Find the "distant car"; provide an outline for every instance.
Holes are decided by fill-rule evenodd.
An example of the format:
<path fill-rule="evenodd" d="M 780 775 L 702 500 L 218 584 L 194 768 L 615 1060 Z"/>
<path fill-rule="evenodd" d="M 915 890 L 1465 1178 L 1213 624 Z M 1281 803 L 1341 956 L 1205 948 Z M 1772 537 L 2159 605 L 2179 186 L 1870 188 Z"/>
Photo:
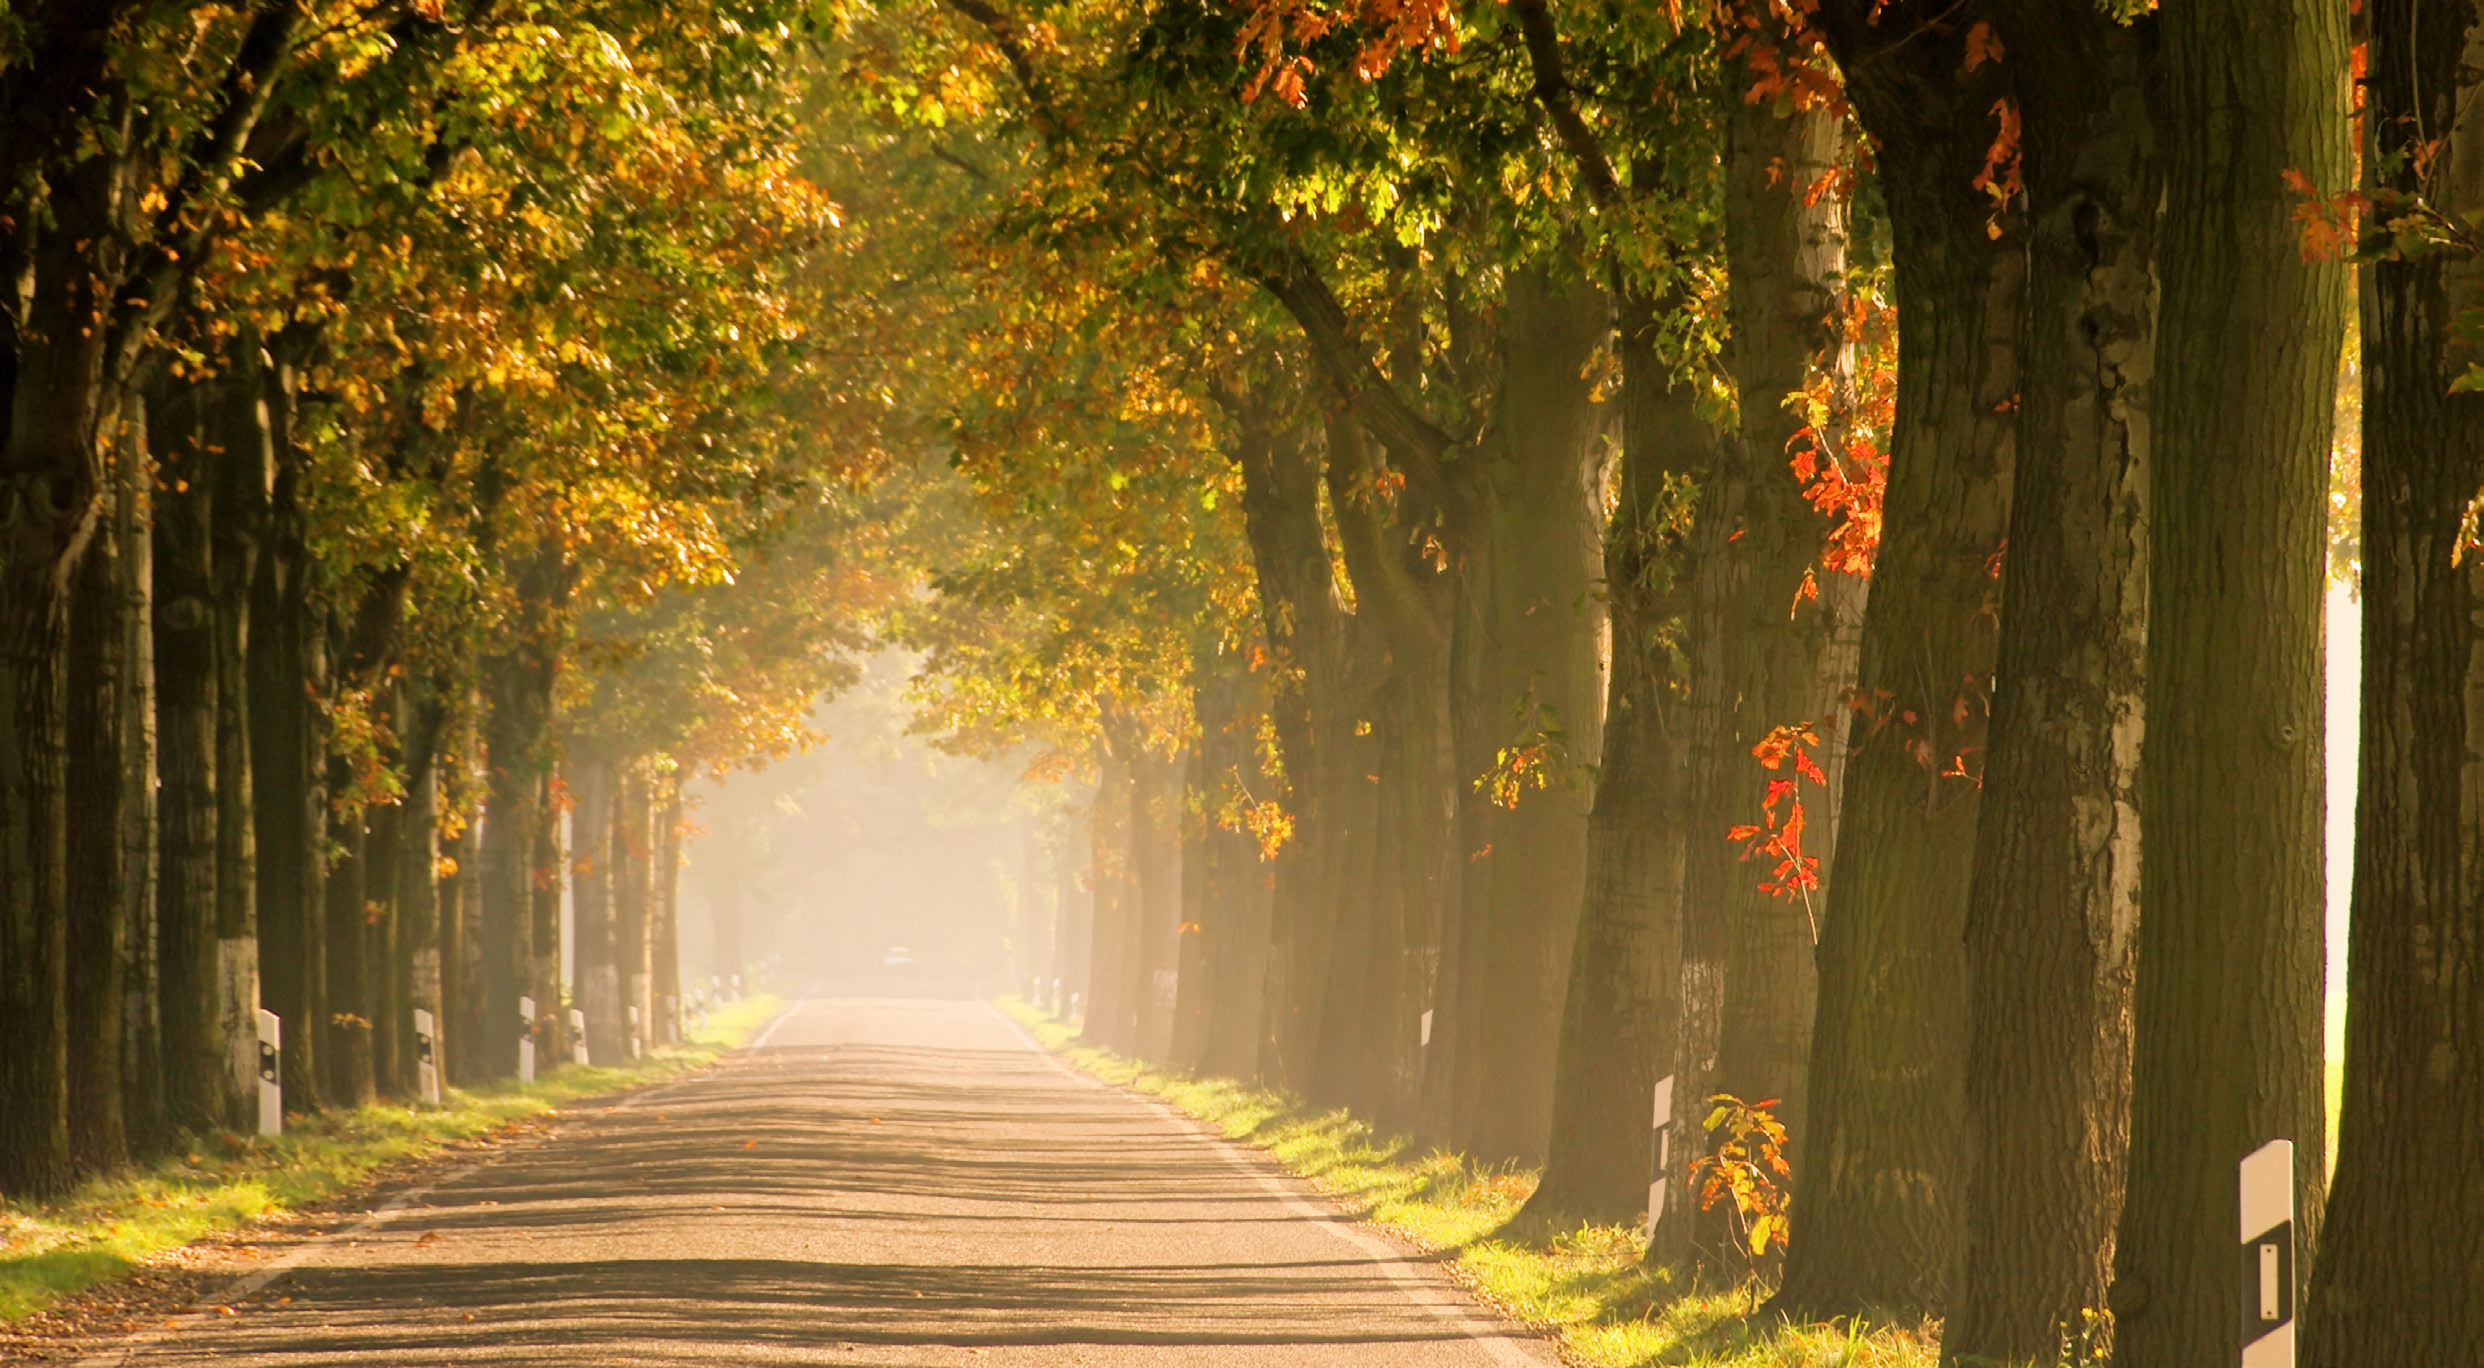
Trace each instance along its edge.
<path fill-rule="evenodd" d="M 911 949 L 901 946 L 895 946 L 886 950 L 883 957 L 884 967 L 899 968 L 911 967 L 915 962 Z"/>

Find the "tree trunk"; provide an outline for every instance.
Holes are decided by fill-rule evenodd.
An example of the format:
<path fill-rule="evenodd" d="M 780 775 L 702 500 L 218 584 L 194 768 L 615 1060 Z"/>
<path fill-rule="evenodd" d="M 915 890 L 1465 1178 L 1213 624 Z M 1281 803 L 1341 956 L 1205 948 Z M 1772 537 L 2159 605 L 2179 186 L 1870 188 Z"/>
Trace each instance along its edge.
<path fill-rule="evenodd" d="M 1119 744 L 1109 740 L 1099 756 L 1099 777 L 1093 826 L 1093 860 L 1091 877 L 1095 898 L 1090 981 L 1092 987 L 1080 1035 L 1100 1047 L 1127 1055 L 1135 1051 L 1138 1007 L 1134 992 L 1137 943 L 1138 894 L 1132 864 L 1134 766 Z"/>
<path fill-rule="evenodd" d="M 619 1038 L 622 1048 L 612 1062 L 626 1060 L 647 1043 L 650 919 L 650 859 L 645 776 L 637 761 L 616 766 L 609 799 L 612 824 L 609 848 L 613 931 L 620 1002 Z"/>
<path fill-rule="evenodd" d="M 570 1028 L 563 1006 L 561 920 L 566 861 L 561 848 L 557 769 L 547 764 L 536 795 L 528 877 L 530 928 L 530 980 L 537 1010 L 538 1071 L 547 1071 L 572 1056 Z"/>
<path fill-rule="evenodd" d="M 613 840 L 616 829 L 611 765 L 580 742 L 569 747 L 573 878 L 574 980 L 577 1006 L 584 1015 L 590 1060 L 610 1065 L 627 1058 L 621 977 L 615 937 Z"/>
<path fill-rule="evenodd" d="M 1805 417 L 1786 405 L 1814 364 L 1840 365 L 1830 318 L 1839 307 L 1846 232 L 1838 197 L 1809 192 L 1839 164 L 1840 124 L 1825 109 L 1779 111 L 1732 96 L 1728 99 L 1725 223 L 1732 333 L 1725 359 L 1738 393 L 1739 423 L 1726 456 L 1703 489 L 1690 650 L 1694 675 L 1684 728 L 1690 749 L 1681 1037 L 1675 1052 L 1671 1148 L 1676 1162 L 1666 1224 L 1651 1243 L 1651 1257 L 1700 1281 L 1730 1281 L 1755 1264 L 1724 1204 L 1701 1211 L 1687 1176 L 1690 1161 L 1723 1139 L 1703 1130 L 1716 1093 L 1766 1103 L 1795 1136 L 1806 1129 L 1806 1084 L 1816 991 L 1816 921 L 1832 862 L 1820 858 L 1822 887 L 1795 898 L 1759 889 L 1769 867 L 1747 861 L 1726 832 L 1761 818 L 1771 776 L 1752 751 L 1774 727 L 1809 723 L 1834 747 L 1843 696 L 1851 683 L 1862 588 L 1853 577 L 1820 567 L 1825 526 L 1789 467 L 1787 454 Z M 1817 858 L 1834 849 L 1836 792 L 1828 789 L 1806 796 L 1807 852 Z"/>
<path fill-rule="evenodd" d="M 2044 2 L 1999 5 L 2012 51 L 2045 55 L 2016 69 L 2029 200 L 2029 277 L 2021 346 L 2022 400 L 1993 711 L 1965 942 L 1969 974 L 1967 1085 L 1973 1173 L 1963 1214 L 1964 1274 L 1941 1344 L 1947 1363 L 2034 1362 L 2083 1333 L 2082 1310 L 2104 1306 L 2128 1139 L 2130 1004 L 2139 892 L 2138 772 L 2146 627 L 2144 535 L 2148 391 L 2154 356 L 2156 217 L 2163 189 L 2147 102 L 2149 39 L 2090 6 Z"/>
<path fill-rule="evenodd" d="M 129 1158 L 123 1103 L 123 993 L 129 956 L 128 865 L 125 850 L 126 806 L 130 796 L 127 648 L 131 635 L 120 523 L 132 517 L 144 448 L 125 424 L 112 450 L 113 468 L 105 494 L 107 518 L 77 566 L 71 604 L 71 647 L 67 678 L 67 804 L 78 817 L 66 827 L 68 1118 L 73 1158 L 82 1172 L 114 1169 Z"/>
<path fill-rule="evenodd" d="M 1134 761 L 1132 857 L 1138 896 L 1138 1013 L 1137 1054 L 1159 1063 L 1171 1059 L 1173 1027 L 1178 998 L 1178 951 L 1185 914 L 1182 897 L 1180 816 L 1185 762 L 1180 753 L 1167 757 L 1149 749 Z"/>
<path fill-rule="evenodd" d="M 651 1036 L 657 1044 L 672 1045 L 680 1043 L 681 978 L 679 944 L 679 874 L 681 866 L 683 806 L 678 773 L 662 777 L 656 814 L 653 868 L 651 971 L 656 1017 Z"/>
<path fill-rule="evenodd" d="M 206 475 L 213 482 L 211 580 L 215 672 L 216 882 L 219 1038 L 224 1060 L 225 1124 L 247 1130 L 255 1119 L 258 1076 L 257 1020 L 260 1003 L 256 857 L 248 683 L 251 598 L 260 548 L 268 523 L 275 462 L 264 356 L 255 337 L 246 331 L 228 346 L 225 372 L 207 385 L 212 430 Z"/>
<path fill-rule="evenodd" d="M 2138 947 L 2129 1170 L 2112 1290 L 2118 1363 L 2137 1368 L 2236 1361 L 2244 1323 L 2236 1313 L 2237 1161 L 2276 1137 L 2294 1141 L 2298 1249 L 2314 1250 L 2325 1182 L 2322 1032 L 2322 627 L 2327 471 L 2345 284 L 2341 263 L 2304 261 L 2290 172 L 2330 194 L 2348 185 L 2346 8 L 2326 0 L 2198 0 L 2161 14 L 2166 194 L 2160 241 L 2161 305 L 2149 491 L 2146 747 L 2141 789 L 2148 871 Z"/>
<path fill-rule="evenodd" d="M 411 1032 L 413 1010 L 429 1011 L 433 1020 L 431 1058 L 436 1076 L 443 1078 L 443 1038 L 446 1029 L 441 964 L 441 899 L 439 827 L 440 707 L 427 693 L 416 709 L 423 717 L 412 728 L 416 736 L 408 755 L 410 768 L 401 820 L 397 904 L 403 943 L 404 980 L 400 998 Z M 419 1095 L 421 1054 L 418 1043 L 409 1045 L 405 1061 L 408 1090 Z"/>
<path fill-rule="evenodd" d="M 1988 222 L 1992 203 L 1971 184 L 1992 142 L 1988 112 L 2003 79 L 1990 62 L 1966 73 L 1962 46 L 1976 7 L 1858 4 L 1821 12 L 1858 114 L 1878 144 L 1893 241 L 1900 340 L 1899 387 L 1880 549 L 1863 628 L 1832 879 L 1823 911 L 1806 1133 L 1795 1137 L 1800 1198 L 1777 1306 L 1806 1315 L 1937 1312 L 1950 1286 L 1965 1179 L 1963 936 L 1978 797 L 1969 766 L 1981 762 L 1994 643 L 1994 560 L 2005 538 L 2023 252 L 2015 227 Z"/>
<path fill-rule="evenodd" d="M 0 724 L 13 744 L 0 744 L 0 1040 L 0 1135 L 0 1194 L 45 1196 L 65 1186 L 73 1175 L 68 1118 L 66 690 L 71 586 L 77 560 L 93 531 L 101 468 L 97 437 L 115 417 L 106 411 L 103 352 L 109 331 L 92 322 L 108 305 L 115 272 L 98 268 L 118 236 L 79 210 L 117 202 L 114 159 L 96 155 L 80 171 L 60 173 L 45 222 L 12 228 L 8 252 L 12 288 L 5 303 L 9 397 L 0 452 L 0 667 Z"/>
<path fill-rule="evenodd" d="M 152 536 L 144 506 L 154 478 L 143 401 L 133 394 L 122 418 L 132 454 L 117 509 L 113 533 L 121 548 L 123 602 L 117 614 L 123 634 L 124 681 L 121 728 L 126 739 L 122 841 L 126 966 L 121 1002 L 122 1095 L 126 1138 L 133 1156 L 152 1153 L 169 1143 L 161 1062 L 159 951 L 157 932 L 157 798 L 155 676 L 153 643 Z"/>
<path fill-rule="evenodd" d="M 402 1099 L 410 1089 L 411 1079 L 406 1053 L 406 1039 L 410 1025 L 399 964 L 403 941 L 398 901 L 405 822 L 402 804 L 379 803 L 367 808 L 363 879 L 365 898 L 364 944 L 366 987 L 370 1009 L 373 1086 L 381 1096 Z"/>
<path fill-rule="evenodd" d="M 281 1079 L 288 1111 L 317 1111 L 325 1098 L 321 1048 L 326 1032 L 325 856 L 322 848 L 327 818 L 324 720 L 313 695 L 326 691 L 326 642 L 308 585 L 311 569 L 301 507 L 302 457 L 279 441 L 277 479 L 254 583 L 249 649 L 254 839 L 257 855 L 260 988 L 264 1005 L 279 1018 L 282 1032 Z"/>
<path fill-rule="evenodd" d="M 327 823 L 327 840 L 336 853 L 327 875 L 325 912 L 326 1018 L 322 1049 L 327 1100 L 344 1107 L 366 1105 L 376 1099 L 374 1068 L 366 877 L 367 824 L 365 811 L 357 807 L 333 810 Z M 352 783 L 344 760 L 329 762 L 330 790 L 344 790 Z"/>
<path fill-rule="evenodd" d="M 2480 356 L 2453 340 L 2458 319 L 2484 302 L 2484 266 L 2438 257 L 2367 264 L 2363 333 L 2362 724 L 2348 972 L 2349 1003 L 2339 1154 L 2301 1332 L 2308 1368 L 2412 1368 L 2460 1361 L 2484 1341 L 2484 1130 L 2484 814 L 2484 568 L 2462 523 L 2484 476 L 2484 397 L 2448 389 Z M 2410 0 L 2377 0 L 2369 9 L 2368 167 L 2382 190 L 2423 194 L 2453 215 L 2484 207 L 2484 133 L 2471 113 L 2484 45 L 2484 17 L 2474 4 L 2420 5 Z M 2447 135 L 2425 183 L 2401 153 L 2426 134 Z"/>
<path fill-rule="evenodd" d="M 179 386 L 150 409 L 160 470 L 155 506 L 154 551 L 159 793 L 158 923 L 162 1050 L 168 1121 L 182 1131 L 203 1132 L 229 1124 L 230 1108 L 220 1002 L 218 791 L 217 620 L 212 555 L 213 466 L 202 434 L 207 385 Z"/>
<path fill-rule="evenodd" d="M 1584 873 L 1590 788 L 1586 758 L 1601 755 L 1603 607 L 1593 588 L 1601 570 L 1597 447 L 1606 420 L 1582 371 L 1611 331 L 1610 309 L 1602 291 L 1537 266 L 1510 274 L 1500 325 L 1503 380 L 1489 437 L 1469 478 L 1478 486 L 1452 511 L 1466 596 L 1453 652 L 1463 656 L 1458 753 L 1468 782 L 1525 758 L 1528 769 L 1506 808 L 1475 792 L 1465 799 L 1473 821 L 1469 888 L 1482 896 L 1465 907 L 1458 1024 L 1473 1031 L 1455 1046 L 1471 1059 L 1471 1107 L 1458 1130 L 1478 1158 L 1540 1161 L 1549 1135 L 1554 1057 Z"/>
<path fill-rule="evenodd" d="M 535 995 L 534 867 L 545 780 L 550 761 L 548 727 L 557 648 L 552 620 L 561 567 L 550 553 L 532 557 L 516 574 L 520 612 L 509 642 L 483 662 L 482 679 L 487 708 L 483 731 L 488 793 L 479 853 L 477 943 L 480 962 L 482 1028 L 476 1065 L 480 1079 L 504 1079 L 516 1075 L 520 1034 L 534 1029 L 519 1013 L 520 998 Z M 539 1011 L 554 1006 L 538 997 Z"/>
<path fill-rule="evenodd" d="M 1673 1054 L 1679 982 L 1684 825 L 1688 756 L 1669 642 L 1685 619 L 1683 592 L 1693 573 L 1689 542 L 1697 490 L 1716 456 L 1717 434 L 1697 415 L 1697 394 L 1674 381 L 1654 302 L 1627 290 L 1619 294 L 1623 388 L 1623 462 L 1619 498 L 1605 541 L 1605 588 L 1613 638 L 1601 766 L 1589 824 L 1585 886 L 1564 1006 L 1546 1162 L 1525 1216 L 1555 1229 L 1580 1220 L 1613 1223 L 1647 1210 L 1653 1085 Z"/>

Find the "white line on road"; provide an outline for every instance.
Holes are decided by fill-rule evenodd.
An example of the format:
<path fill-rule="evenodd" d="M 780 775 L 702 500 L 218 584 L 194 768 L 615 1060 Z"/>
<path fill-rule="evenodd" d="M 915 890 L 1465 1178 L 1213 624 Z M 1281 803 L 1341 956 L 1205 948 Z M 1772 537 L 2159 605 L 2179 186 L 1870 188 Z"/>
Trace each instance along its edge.
<path fill-rule="evenodd" d="M 1491 1324 L 1474 1314 L 1462 1299 L 1450 1304 L 1423 1294 L 1437 1292 L 1439 1284 L 1416 1271 L 1401 1251 L 1346 1224 L 1333 1207 L 1324 1208 L 1304 1198 L 1266 1171 L 1266 1163 L 1245 1156 L 1237 1143 L 1192 1117 L 1156 1099 L 1124 1089 L 1111 1089 L 1137 1102 L 1180 1133 L 1200 1142 L 1229 1166 L 1267 1190 L 1295 1214 L 1305 1216 L 1370 1259 L 1424 1311 L 1470 1338 L 1497 1362 L 1513 1368 L 1541 1368 L 1546 1361 L 1513 1343 L 1514 1327 Z M 1101 1090 L 1110 1086 L 1074 1068 L 1035 1041 L 1020 1025 L 986 1002 L 984 1007 L 1048 1064 L 1078 1082 Z"/>
<path fill-rule="evenodd" d="M 767 1026 L 746 1048 L 752 1050 L 763 1049 L 780 1029 L 807 1005 L 808 999 L 796 1001 Z"/>

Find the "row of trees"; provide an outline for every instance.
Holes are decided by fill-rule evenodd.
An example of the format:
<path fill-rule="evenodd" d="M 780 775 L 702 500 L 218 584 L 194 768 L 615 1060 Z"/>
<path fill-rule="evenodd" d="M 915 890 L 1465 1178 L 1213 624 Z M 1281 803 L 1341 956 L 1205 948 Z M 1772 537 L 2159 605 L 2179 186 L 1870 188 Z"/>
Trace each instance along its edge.
<path fill-rule="evenodd" d="M 1086 993 L 1090 1036 L 1173 1063 L 1250 1073 L 1477 1155 L 1545 1163 L 1531 1218 L 1623 1218 L 1644 1207 L 1649 1089 L 1672 1076 L 1675 1132 L 1699 1158 L 1716 1096 L 1762 1103 L 1791 1133 L 1791 1229 L 1676 1184 L 1650 1258 L 1702 1277 L 1768 1276 L 1785 1311 L 1943 1314 L 1949 1361 L 2047 1362 L 2109 1305 L 2119 1362 L 2233 1360 L 2235 1163 L 2271 1137 L 2295 1141 L 2309 1362 L 2431 1364 L 2484 1332 L 2466 1295 L 2484 1211 L 2442 1186 L 2476 1170 L 2474 920 L 2466 791 L 2477 450 L 2461 429 L 2471 242 L 2458 171 L 2475 7 L 2338 3 L 1822 0 L 1694 6 L 1001 5 L 957 0 L 858 27 L 858 69 L 917 73 L 881 112 L 871 156 L 935 172 L 952 295 L 953 440 L 991 535 L 932 553 L 942 593 L 900 617 L 899 636 L 929 649 L 927 723 L 968 748 L 1034 744 L 1096 776 L 1088 915 L 1063 917 L 1045 972 Z M 2320 610 L 2348 256 L 2362 260 L 2366 681 L 2344 1131 L 2333 1196 L 2323 1138 Z"/>
<path fill-rule="evenodd" d="M 574 880 L 577 985 L 593 1055 L 608 1062 L 671 1034 L 679 1000 L 675 896 L 686 778 L 800 745 L 810 700 L 844 674 L 852 608 L 877 591 L 828 531 L 856 515 L 848 481 L 868 448 L 834 441 L 848 402 L 814 353 L 836 211 L 807 175 L 797 117 L 810 77 L 791 11 L 739 5 L 265 3 L 232 6 L 18 5 L 0 36 L 8 317 L 0 335 L 7 477 L 0 839 L 0 1192 L 33 1196 L 255 1114 L 257 1009 L 281 1018 L 287 1108 L 339 1107 L 414 1090 L 416 1009 L 433 1014 L 451 1079 L 508 1078 L 530 1033 L 546 1066 L 572 1054 L 561 980 L 563 886 Z"/>

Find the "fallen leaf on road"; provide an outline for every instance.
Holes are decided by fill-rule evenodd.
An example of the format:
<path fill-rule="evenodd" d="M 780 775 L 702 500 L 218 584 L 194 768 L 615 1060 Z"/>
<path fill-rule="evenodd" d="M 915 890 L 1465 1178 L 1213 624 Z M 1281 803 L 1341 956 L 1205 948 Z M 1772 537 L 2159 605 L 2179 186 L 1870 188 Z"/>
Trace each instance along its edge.
<path fill-rule="evenodd" d="M 426 1233 L 415 1243 L 419 1246 L 426 1246 L 437 1242 L 442 1238 L 437 1230 Z"/>
<path fill-rule="evenodd" d="M 755 1140 L 746 1141 L 743 1147 L 745 1149 L 754 1148 L 758 1142 Z"/>

